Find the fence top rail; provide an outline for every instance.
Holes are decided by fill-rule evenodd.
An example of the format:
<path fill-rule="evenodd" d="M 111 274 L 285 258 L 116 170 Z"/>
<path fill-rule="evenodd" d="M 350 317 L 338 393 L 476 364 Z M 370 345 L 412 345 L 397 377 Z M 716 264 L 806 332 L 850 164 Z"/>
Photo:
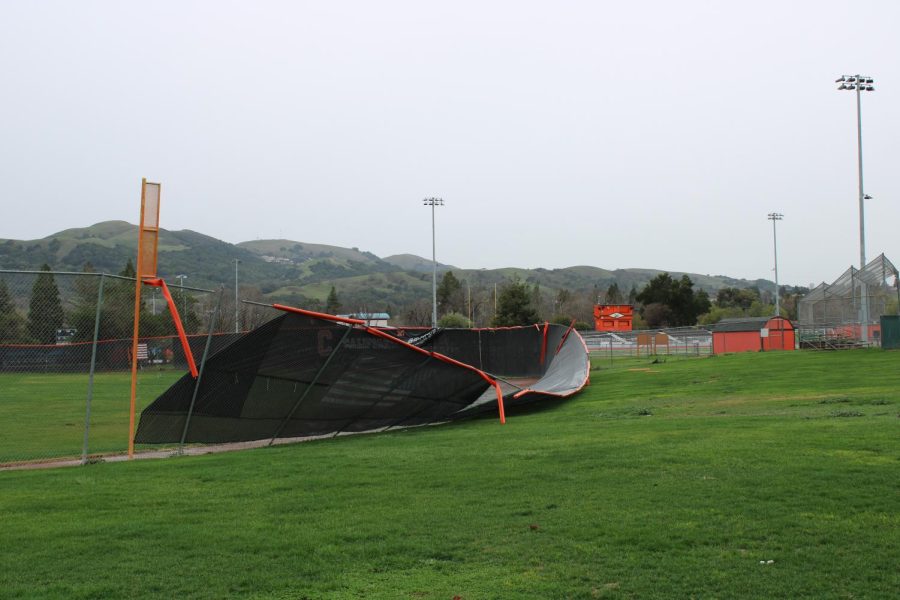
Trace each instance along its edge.
<path fill-rule="evenodd" d="M 115 279 L 131 281 L 134 282 L 136 278 L 100 272 L 83 272 L 61 271 L 25 270 L 18 270 L 0 269 L 0 274 L 24 274 L 35 275 L 46 274 L 57 275 L 106 277 Z M 202 288 L 179 285 L 173 285 L 173 289 L 182 289 L 192 291 L 210 293 L 214 293 L 218 290 L 213 290 Z"/>

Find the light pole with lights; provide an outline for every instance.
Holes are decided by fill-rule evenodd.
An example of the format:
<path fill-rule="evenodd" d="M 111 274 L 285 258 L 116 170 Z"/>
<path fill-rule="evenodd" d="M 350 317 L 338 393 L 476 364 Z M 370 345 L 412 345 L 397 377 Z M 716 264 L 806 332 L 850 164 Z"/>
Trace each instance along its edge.
<path fill-rule="evenodd" d="M 863 181 L 863 168 L 861 126 L 861 91 L 875 91 L 873 85 L 874 81 L 871 77 L 858 75 L 844 75 L 835 81 L 841 84 L 837 89 L 855 91 L 857 103 L 858 179 L 860 242 L 860 269 L 865 268 L 865 241 L 864 218 L 864 201 L 865 197 Z"/>
<path fill-rule="evenodd" d="M 867 197 L 864 192 L 863 175 L 862 141 L 861 134 L 861 91 L 874 91 L 874 80 L 870 77 L 857 74 L 855 75 L 843 75 L 835 81 L 841 85 L 836 89 L 841 90 L 855 91 L 857 103 L 858 183 L 859 218 L 860 240 L 860 270 L 865 269 L 866 262 L 865 251 L 864 201 Z M 861 338 L 864 343 L 868 340 L 868 303 L 866 295 L 866 285 L 860 281 L 860 306 Z"/>
<path fill-rule="evenodd" d="M 435 206 L 443 206 L 444 202 L 441 198 L 431 197 L 423 200 L 423 205 L 427 206 L 431 206 L 432 216 L 432 230 L 433 252 L 433 302 L 432 325 L 433 330 L 437 328 L 437 313 L 436 290 L 436 254 L 435 231 Z"/>
<path fill-rule="evenodd" d="M 783 219 L 783 214 L 774 212 L 768 214 L 768 219 L 773 222 L 773 235 L 774 257 L 775 287 L 775 316 L 780 316 L 780 298 L 778 273 L 777 250 L 777 241 L 776 222 Z"/>

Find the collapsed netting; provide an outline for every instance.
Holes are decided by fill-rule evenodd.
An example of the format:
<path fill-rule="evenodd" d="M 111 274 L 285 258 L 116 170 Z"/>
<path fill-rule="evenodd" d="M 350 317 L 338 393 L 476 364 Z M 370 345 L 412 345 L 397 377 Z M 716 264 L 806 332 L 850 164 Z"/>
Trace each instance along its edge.
<path fill-rule="evenodd" d="M 143 411 L 135 439 L 137 443 L 201 442 L 219 443 L 354 433 L 437 423 L 500 410 L 547 397 L 566 397 L 580 390 L 588 381 L 589 365 L 587 349 L 578 333 L 564 326 L 552 325 L 486 330 L 438 330 L 406 343 L 380 330 L 316 313 L 279 307 L 288 312 L 250 332 L 206 359 L 199 381 L 187 374 Z"/>

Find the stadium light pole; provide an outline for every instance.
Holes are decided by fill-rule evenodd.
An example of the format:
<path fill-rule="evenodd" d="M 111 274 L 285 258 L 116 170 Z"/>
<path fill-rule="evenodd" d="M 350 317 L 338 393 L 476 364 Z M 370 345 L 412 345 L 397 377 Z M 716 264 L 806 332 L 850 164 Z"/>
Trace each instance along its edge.
<path fill-rule="evenodd" d="M 239 328 L 239 308 L 238 285 L 238 266 L 241 261 L 235 257 L 234 261 L 235 265 L 235 287 L 234 291 L 235 295 L 235 334 L 240 333 Z"/>
<path fill-rule="evenodd" d="M 844 75 L 835 81 L 840 84 L 837 90 L 848 90 L 856 92 L 857 116 L 858 168 L 858 190 L 860 238 L 860 269 L 865 268 L 865 242 L 864 219 L 864 201 L 865 197 L 863 181 L 863 168 L 861 126 L 861 91 L 875 91 L 873 86 L 874 80 L 870 77 L 864 76 L 858 75 Z"/>
<path fill-rule="evenodd" d="M 864 207 L 864 201 L 865 197 L 863 179 L 863 166 L 861 128 L 861 91 L 874 91 L 874 80 L 870 77 L 857 74 L 855 75 L 843 75 L 834 82 L 841 83 L 837 90 L 856 91 L 857 119 L 858 165 L 858 191 L 859 213 L 860 245 L 860 270 L 864 270 L 866 265 L 865 250 Z M 865 286 L 862 282 L 860 288 L 861 293 L 860 312 L 862 342 L 867 342 L 868 336 L 868 308 L 865 293 Z"/>
<path fill-rule="evenodd" d="M 179 274 L 174 277 L 179 280 L 179 285 L 181 289 L 182 307 L 182 322 L 186 315 L 186 302 L 184 290 L 184 280 L 188 278 L 188 276 L 183 274 Z"/>
<path fill-rule="evenodd" d="M 780 316 L 780 303 L 779 282 L 778 273 L 777 250 L 777 241 L 776 222 L 783 219 L 783 214 L 775 212 L 768 214 L 768 219 L 773 222 L 773 237 L 774 259 L 775 285 L 775 316 Z"/>
<path fill-rule="evenodd" d="M 431 206 L 432 218 L 432 230 L 433 252 L 433 302 L 432 325 L 433 330 L 437 328 L 437 314 L 436 291 L 436 254 L 435 231 L 435 206 L 443 206 L 444 202 L 441 198 L 431 197 L 423 200 L 423 205 L 427 206 Z"/>

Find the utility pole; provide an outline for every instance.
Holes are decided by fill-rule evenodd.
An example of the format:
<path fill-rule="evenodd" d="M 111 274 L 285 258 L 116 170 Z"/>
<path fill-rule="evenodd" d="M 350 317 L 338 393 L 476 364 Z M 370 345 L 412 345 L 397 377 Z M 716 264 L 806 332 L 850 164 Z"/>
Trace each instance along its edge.
<path fill-rule="evenodd" d="M 437 329 L 437 314 L 436 291 L 436 253 L 435 230 L 435 206 L 444 206 L 442 198 L 432 197 L 423 200 L 423 205 L 431 206 L 432 218 L 433 265 L 433 300 L 432 323 L 432 328 Z"/>
<path fill-rule="evenodd" d="M 235 265 L 235 285 L 234 292 L 235 314 L 235 334 L 240 334 L 239 321 L 239 305 L 238 288 L 239 290 L 238 281 L 238 266 L 241 261 L 235 257 L 234 261 Z"/>
<path fill-rule="evenodd" d="M 181 317 L 182 323 L 185 323 L 187 315 L 186 314 L 186 301 L 184 289 L 184 280 L 188 278 L 188 275 L 181 274 L 174 277 L 179 280 L 179 282 L 182 301 L 182 313 Z"/>

